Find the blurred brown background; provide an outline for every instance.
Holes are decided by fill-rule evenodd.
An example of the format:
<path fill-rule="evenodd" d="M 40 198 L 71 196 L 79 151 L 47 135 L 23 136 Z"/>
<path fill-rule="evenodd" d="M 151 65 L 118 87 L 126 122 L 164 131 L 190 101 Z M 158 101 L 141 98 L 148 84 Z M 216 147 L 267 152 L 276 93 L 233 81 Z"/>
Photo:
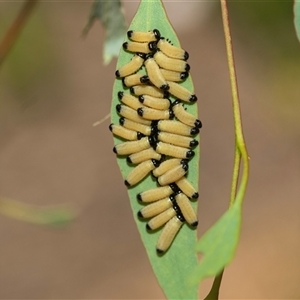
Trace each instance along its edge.
<path fill-rule="evenodd" d="M 109 112 L 116 60 L 106 67 L 102 62 L 102 45 L 105 32 L 99 23 L 95 24 L 85 40 L 80 37 L 90 11 L 91 2 L 40 2 L 0 72 L 0 195 L 38 206 L 68 204 L 79 212 L 79 217 L 68 227 L 62 230 L 36 226 L 0 216 L 1 247 L 0 254 L 0 299 L 154 299 L 165 298 L 153 274 L 133 221 L 125 187 L 112 152 L 113 144 L 108 121 L 97 127 L 91 125 Z M 299 238 L 300 222 L 300 157 L 300 46 L 293 29 L 292 1 L 284 2 L 232 2 L 229 6 L 245 136 L 251 158 L 250 181 L 245 201 L 241 238 L 235 259 L 226 270 L 221 289 L 221 299 L 300 299 L 300 242 Z M 184 47 L 190 54 L 191 71 L 199 100 L 200 117 L 204 125 L 201 136 L 201 171 L 199 209 L 199 237 L 226 211 L 229 197 L 233 157 L 233 122 L 226 56 L 219 4 L 215 2 L 166 2 L 166 9 Z M 21 6 L 20 2 L 0 2 L 0 31 L 1 37 Z M 139 3 L 125 1 L 126 19 L 130 21 Z M 200 295 L 205 296 L 210 286 L 210 279 L 203 284 Z"/>

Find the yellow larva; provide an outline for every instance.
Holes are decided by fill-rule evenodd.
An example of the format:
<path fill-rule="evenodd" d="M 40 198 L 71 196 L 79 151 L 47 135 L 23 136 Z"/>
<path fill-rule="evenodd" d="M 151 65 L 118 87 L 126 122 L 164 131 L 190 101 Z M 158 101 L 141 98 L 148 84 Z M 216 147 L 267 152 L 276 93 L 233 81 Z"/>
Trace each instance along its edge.
<path fill-rule="evenodd" d="M 149 83 L 149 79 L 147 75 L 139 74 L 134 74 L 122 78 L 122 82 L 125 87 L 129 87 L 133 86 L 138 85 Z"/>
<path fill-rule="evenodd" d="M 147 107 L 141 107 L 137 109 L 137 111 L 138 115 L 143 118 L 149 120 L 166 120 L 170 119 L 174 117 L 173 111 L 171 109 L 165 110 L 159 110 Z"/>
<path fill-rule="evenodd" d="M 118 97 L 121 102 L 131 108 L 135 110 L 136 110 L 141 106 L 140 102 L 138 98 L 130 94 L 126 93 L 122 92 L 124 91 L 119 91 L 118 93 Z"/>
<path fill-rule="evenodd" d="M 177 181 L 176 180 L 176 184 L 181 191 L 190 198 L 195 199 L 197 199 L 199 196 L 199 194 L 193 186 L 188 180 L 186 177 L 184 177 Z M 154 169 L 153 173 L 155 171 Z"/>
<path fill-rule="evenodd" d="M 180 193 L 175 196 L 176 202 L 180 209 L 182 214 L 187 222 L 189 224 L 194 227 L 197 227 L 198 223 L 198 219 L 195 211 L 190 202 L 190 201 L 186 195 L 182 193 Z"/>
<path fill-rule="evenodd" d="M 173 217 L 176 215 L 176 212 L 173 207 L 171 207 L 169 208 L 163 212 L 154 217 L 147 223 L 146 228 L 149 230 L 154 230 L 162 226 L 166 223 Z"/>
<path fill-rule="evenodd" d="M 151 125 L 151 121 L 147 120 L 144 119 L 140 117 L 137 113 L 137 111 L 125 105 L 118 104 L 116 107 L 117 112 L 122 116 L 125 118 L 132 120 L 132 121 L 146 125 Z"/>
<path fill-rule="evenodd" d="M 159 98 L 168 98 L 169 94 L 168 92 L 164 91 L 161 90 L 153 86 L 147 85 L 137 85 L 139 86 L 134 86 L 130 88 L 130 92 L 138 96 L 143 95 L 148 95 Z"/>
<path fill-rule="evenodd" d="M 148 175 L 154 168 L 158 166 L 160 162 L 156 160 L 152 159 L 153 160 L 148 160 L 143 162 L 139 164 L 130 172 L 126 178 L 125 183 L 125 185 L 129 187 L 134 185 L 138 183 Z"/>
<path fill-rule="evenodd" d="M 121 117 L 119 121 L 121 125 L 128 129 L 138 132 L 140 132 L 145 135 L 147 136 L 151 135 L 153 130 L 151 126 L 146 125 L 135 122 L 130 120 L 123 117 Z"/>
<path fill-rule="evenodd" d="M 166 155 L 172 157 L 177 158 L 181 158 L 183 159 L 188 158 L 188 159 L 193 157 L 195 153 L 191 150 L 183 147 L 176 146 L 166 143 L 162 142 L 158 142 L 154 147 L 154 148 L 158 153 Z"/>
<path fill-rule="evenodd" d="M 180 72 L 188 72 L 190 69 L 190 65 L 185 62 L 185 61 L 177 59 L 171 58 L 167 56 L 162 52 L 161 51 L 157 51 L 153 56 L 158 65 L 162 68 L 173 71 Z"/>
<path fill-rule="evenodd" d="M 156 245 L 156 250 L 158 254 L 162 254 L 163 253 L 169 248 L 173 241 L 176 235 L 179 231 L 181 227 L 183 224 L 184 220 L 182 219 L 177 215 L 176 215 L 165 225 L 160 235 Z"/>
<path fill-rule="evenodd" d="M 192 103 L 197 101 L 197 96 L 181 85 L 175 82 L 169 81 L 166 82 L 169 84 L 169 93 L 181 100 L 187 102 L 192 102 Z"/>
<path fill-rule="evenodd" d="M 169 109 L 171 103 L 169 99 L 162 98 L 158 98 L 147 95 L 142 95 L 138 97 L 139 101 L 144 105 L 151 108 L 161 110 L 165 110 Z"/>
<path fill-rule="evenodd" d="M 177 134 L 185 136 L 189 136 L 194 135 L 199 133 L 199 129 L 195 127 L 191 127 L 180 122 L 175 120 L 162 120 L 157 122 L 157 129 L 163 131 L 169 132 L 175 134 Z"/>
<path fill-rule="evenodd" d="M 155 169 L 154 169 L 152 173 L 154 177 L 158 177 L 165 173 L 169 170 L 181 164 L 182 160 L 182 159 L 175 158 L 171 158 L 171 159 L 166 160 L 161 163 L 160 166 Z"/>
<path fill-rule="evenodd" d="M 148 43 L 146 42 L 138 42 L 130 41 L 128 42 L 124 42 L 123 45 L 123 49 L 130 52 L 137 53 L 143 53 L 147 54 L 152 51 L 148 48 Z"/>
<path fill-rule="evenodd" d="M 158 201 L 151 203 L 139 210 L 138 215 L 138 217 L 143 218 L 150 218 L 159 214 L 172 207 L 174 199 L 172 195 L 169 197 L 167 197 Z"/>
<path fill-rule="evenodd" d="M 189 75 L 189 73 L 187 72 L 178 72 L 165 69 L 160 68 L 162 69 L 160 69 L 162 75 L 165 79 L 167 81 L 179 82 L 185 80 Z"/>
<path fill-rule="evenodd" d="M 165 91 L 169 89 L 169 86 L 163 76 L 158 65 L 155 60 L 151 57 L 149 57 L 145 60 L 144 64 L 147 72 L 147 74 L 152 84 L 156 86 L 158 88 Z"/>
<path fill-rule="evenodd" d="M 187 173 L 188 169 L 188 165 L 184 160 L 182 163 L 175 167 L 169 170 L 168 171 L 157 178 L 157 182 L 162 186 L 164 186 L 175 182 L 181 178 Z"/>
<path fill-rule="evenodd" d="M 130 75 L 134 73 L 141 68 L 144 62 L 145 56 L 146 58 L 145 54 L 141 53 L 137 53 L 132 59 L 130 62 L 123 66 L 118 70 L 115 73 L 116 77 L 119 78 L 124 77 Z"/>
<path fill-rule="evenodd" d="M 150 135 L 149 137 L 145 137 L 137 141 L 129 141 L 121 143 L 115 146 L 113 149 L 114 152 L 119 155 L 128 155 L 134 153 L 150 148 L 153 143 L 153 139 Z"/>
<path fill-rule="evenodd" d="M 190 126 L 198 128 L 202 128 L 202 124 L 200 120 L 198 119 L 193 115 L 185 110 L 182 103 L 178 100 L 176 100 L 173 105 L 173 110 L 175 115 L 178 120 L 187 125 Z"/>
<path fill-rule="evenodd" d="M 157 136 L 159 141 L 172 144 L 178 146 L 184 147 L 186 148 L 190 148 L 194 147 L 198 145 L 198 141 L 190 137 L 184 136 L 179 135 L 161 131 L 160 133 L 159 131 Z"/>
<path fill-rule="evenodd" d="M 178 189 L 176 185 L 172 185 L 172 184 L 168 186 L 154 188 L 149 190 L 147 190 L 138 194 L 137 197 L 138 200 L 144 202 L 153 202 L 164 198 L 169 196 L 173 193 L 178 191 Z"/>
<path fill-rule="evenodd" d="M 139 140 L 140 139 L 144 136 L 142 133 L 131 130 L 123 127 L 123 126 L 112 124 L 110 124 L 109 128 L 112 133 L 117 136 L 129 141 Z"/>
<path fill-rule="evenodd" d="M 149 148 L 133 154 L 132 154 L 126 158 L 127 162 L 133 164 L 138 164 L 145 161 L 150 159 L 161 160 L 161 158 L 162 156 L 154 150 L 152 149 L 154 148 Z"/>
<path fill-rule="evenodd" d="M 153 31 L 143 32 L 135 31 L 131 30 L 127 32 L 127 37 L 133 41 L 140 42 L 149 42 L 158 40 L 160 37 L 161 36 L 159 30 L 155 29 Z"/>
<path fill-rule="evenodd" d="M 186 60 L 190 57 L 189 56 L 188 52 L 181 48 L 171 45 L 166 39 L 162 38 L 157 42 L 150 42 L 149 45 L 149 49 L 153 50 L 151 51 L 158 49 L 162 51 L 163 53 L 169 57 L 182 60 Z"/>

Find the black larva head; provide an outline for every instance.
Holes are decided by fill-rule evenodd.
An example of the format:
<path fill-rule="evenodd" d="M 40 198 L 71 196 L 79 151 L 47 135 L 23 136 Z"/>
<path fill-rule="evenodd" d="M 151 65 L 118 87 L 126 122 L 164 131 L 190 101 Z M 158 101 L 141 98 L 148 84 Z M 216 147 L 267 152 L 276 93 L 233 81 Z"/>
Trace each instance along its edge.
<path fill-rule="evenodd" d="M 112 131 L 114 123 L 113 125 L 113 123 L 109 125 L 109 130 Z"/>
<path fill-rule="evenodd" d="M 128 42 L 124 42 L 123 45 L 122 45 L 124 50 L 127 50 L 128 48 Z"/>
<path fill-rule="evenodd" d="M 113 147 L 113 152 L 117 154 L 117 152 L 116 147 Z"/>
<path fill-rule="evenodd" d="M 157 49 L 157 42 L 156 41 L 152 41 L 148 43 L 148 47 L 150 51 L 156 51 Z"/>
<path fill-rule="evenodd" d="M 122 116 L 119 120 L 119 124 L 123 126 L 125 122 L 125 118 L 123 117 Z"/>
<path fill-rule="evenodd" d="M 189 146 L 191 147 L 195 147 L 199 144 L 198 141 L 193 139 L 190 143 Z"/>
<path fill-rule="evenodd" d="M 190 225 L 195 228 L 198 226 L 198 221 L 196 221 L 190 224 Z"/>
<path fill-rule="evenodd" d="M 156 39 L 159 40 L 161 36 L 160 31 L 158 29 L 154 29 L 153 32 Z"/>
<path fill-rule="evenodd" d="M 190 96 L 189 101 L 192 102 L 196 102 L 198 98 L 196 98 L 198 97 L 194 94 Z"/>
<path fill-rule="evenodd" d="M 181 103 L 182 103 L 181 100 L 178 99 L 174 101 L 172 105 L 172 107 L 173 107 Z"/>
<path fill-rule="evenodd" d="M 117 112 L 120 112 L 122 108 L 122 105 L 121 104 L 117 104 L 116 107 Z"/>
<path fill-rule="evenodd" d="M 130 87 L 130 91 L 133 95 L 134 93 L 134 86 Z"/>
<path fill-rule="evenodd" d="M 124 182 L 127 187 L 130 187 L 131 185 L 126 179 Z"/>
<path fill-rule="evenodd" d="M 146 54 L 144 53 L 137 52 L 136 55 L 138 55 L 140 57 L 145 60 L 146 58 Z"/>
<path fill-rule="evenodd" d="M 131 30 L 130 29 L 127 33 L 127 37 L 130 39 L 132 37 L 133 31 Z"/>
<path fill-rule="evenodd" d="M 140 132 L 137 132 L 137 139 L 140 140 L 142 138 L 146 136 Z"/>
<path fill-rule="evenodd" d="M 192 134 L 190 135 L 195 135 L 199 133 L 199 128 L 193 127 L 190 132 Z"/>
<path fill-rule="evenodd" d="M 186 158 L 192 158 L 195 154 L 195 152 L 191 150 L 188 150 L 186 153 Z"/>
<path fill-rule="evenodd" d="M 181 214 L 183 213 L 177 213 L 177 217 L 181 222 L 185 222 L 186 221 L 183 215 Z"/>
<path fill-rule="evenodd" d="M 157 146 L 157 142 L 154 136 L 149 136 L 148 139 L 150 146 L 155 150 Z"/>
<path fill-rule="evenodd" d="M 194 125 L 196 126 L 194 127 L 201 128 L 202 128 L 202 122 L 198 119 L 196 120 Z"/>
<path fill-rule="evenodd" d="M 122 83 L 125 88 L 127 87 L 127 86 L 125 82 L 125 77 L 122 78 Z"/>
<path fill-rule="evenodd" d="M 141 107 L 137 109 L 137 112 L 139 116 L 143 117 L 143 114 L 144 112 L 142 107 Z"/>
<path fill-rule="evenodd" d="M 146 226 L 146 230 L 151 231 L 153 230 L 147 222 Z"/>
<path fill-rule="evenodd" d="M 118 95 L 119 100 L 121 100 L 123 98 L 124 94 L 121 90 L 120 92 L 119 90 Z"/>
<path fill-rule="evenodd" d="M 164 91 L 163 98 L 169 98 L 170 94 L 168 91 Z"/>
<path fill-rule="evenodd" d="M 188 60 L 189 56 L 188 52 L 186 51 L 185 50 L 184 56 L 184 60 Z"/>
<path fill-rule="evenodd" d="M 131 158 L 128 156 L 126 158 L 127 163 L 131 164 L 132 162 Z"/>
<path fill-rule="evenodd" d="M 189 76 L 189 73 L 187 72 L 184 72 L 180 73 L 180 79 L 184 80 L 185 79 Z"/>
<path fill-rule="evenodd" d="M 157 160 L 153 159 L 151 160 L 155 168 L 156 167 L 157 169 L 157 166 L 158 168 L 161 162 Z"/>
<path fill-rule="evenodd" d="M 116 70 L 115 75 L 118 79 L 119 78 L 121 77 L 120 74 L 119 70 Z"/>
<path fill-rule="evenodd" d="M 156 251 L 158 255 L 160 255 L 164 254 L 164 250 L 157 248 L 156 247 Z"/>
<path fill-rule="evenodd" d="M 199 195 L 199 194 L 200 193 L 196 192 L 190 197 L 193 199 L 198 199 Z"/>
<path fill-rule="evenodd" d="M 143 84 L 149 83 L 149 81 L 150 81 L 148 76 L 146 75 L 145 75 L 140 78 L 140 82 Z"/>
<path fill-rule="evenodd" d="M 141 211 L 138 211 L 137 215 L 139 219 L 140 218 L 144 218 L 144 217 Z"/>
<path fill-rule="evenodd" d="M 145 103 L 144 102 L 145 99 L 143 95 L 140 95 L 138 98 L 141 103 Z"/>
<path fill-rule="evenodd" d="M 169 119 L 173 119 L 175 117 L 174 113 L 172 109 L 169 109 Z"/>
<path fill-rule="evenodd" d="M 137 195 L 137 200 L 142 201 L 143 201 L 142 198 L 141 193 L 140 193 L 138 194 Z"/>
<path fill-rule="evenodd" d="M 185 69 L 185 70 L 187 73 L 190 69 L 190 65 L 188 64 L 186 64 Z"/>
<path fill-rule="evenodd" d="M 189 167 L 187 163 L 183 163 L 182 165 L 182 169 L 187 172 L 189 168 Z"/>
<path fill-rule="evenodd" d="M 176 184 L 174 183 L 172 183 L 169 185 L 174 193 L 176 193 L 180 192 L 180 190 Z"/>
<path fill-rule="evenodd" d="M 162 84 L 164 85 L 160 86 L 160 89 L 164 91 L 170 90 L 168 89 L 170 88 L 169 84 Z"/>

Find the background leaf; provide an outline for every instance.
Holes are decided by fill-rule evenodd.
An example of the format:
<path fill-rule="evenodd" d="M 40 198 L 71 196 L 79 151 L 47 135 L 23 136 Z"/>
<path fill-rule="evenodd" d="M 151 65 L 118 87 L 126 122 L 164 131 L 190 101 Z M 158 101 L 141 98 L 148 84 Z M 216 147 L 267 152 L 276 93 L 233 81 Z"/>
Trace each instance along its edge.
<path fill-rule="evenodd" d="M 204 256 L 194 271 L 190 279 L 193 284 L 197 284 L 205 278 L 215 276 L 221 272 L 224 267 L 228 265 L 234 256 L 239 237 L 241 222 L 241 202 L 237 200 L 215 224 L 215 225 L 208 230 L 199 241 L 197 245 L 197 251 L 201 252 Z"/>
<path fill-rule="evenodd" d="M 300 41 L 300 1 L 296 0 L 294 2 L 294 24 L 296 29 L 296 33 L 299 41 Z"/>
<path fill-rule="evenodd" d="M 108 64 L 114 56 L 117 57 L 119 53 L 119 50 L 122 44 L 126 30 L 126 24 L 124 16 L 121 7 L 120 1 L 102 1 L 96 0 L 92 6 L 91 11 L 88 22 L 84 29 L 83 34 L 86 35 L 96 18 L 100 19 L 106 30 L 106 35 L 103 52 L 103 56 L 104 64 Z"/>
<path fill-rule="evenodd" d="M 186 299 L 197 299 L 197 287 L 190 287 L 187 281 L 187 277 L 194 268 L 197 263 L 197 258 L 195 248 L 197 237 L 197 231 L 191 229 L 186 225 L 183 226 L 172 245 L 165 255 L 159 257 L 156 253 L 155 246 L 161 230 L 150 234 L 146 230 L 145 223 L 137 218 L 137 212 L 143 206 L 136 200 L 136 195 L 143 191 L 156 187 L 156 183 L 149 175 L 145 180 L 136 186 L 128 190 L 134 218 L 155 274 L 167 298 Z M 140 5 L 137 13 L 131 23 L 129 30 L 148 31 L 156 28 L 160 31 L 162 36 L 169 38 L 174 45 L 181 46 L 173 29 L 168 20 L 161 2 L 157 0 L 153 1 L 149 1 L 143 0 Z M 119 119 L 115 107 L 119 102 L 117 95 L 118 91 L 124 90 L 121 80 L 116 79 L 114 84 L 111 114 L 112 122 L 118 125 Z M 197 189 L 199 169 L 198 163 L 199 157 L 199 146 L 195 150 L 195 156 L 190 164 L 188 178 Z M 126 163 L 126 159 L 118 157 L 117 159 L 123 178 L 125 178 L 132 168 Z M 117 68 L 129 62 L 133 55 L 121 50 L 117 65 Z M 182 84 L 193 92 L 193 86 L 191 76 Z M 187 105 L 187 110 L 197 116 L 197 105 Z M 115 137 L 114 141 L 117 145 L 121 140 Z M 197 203 L 193 203 L 194 208 L 197 209 Z"/>

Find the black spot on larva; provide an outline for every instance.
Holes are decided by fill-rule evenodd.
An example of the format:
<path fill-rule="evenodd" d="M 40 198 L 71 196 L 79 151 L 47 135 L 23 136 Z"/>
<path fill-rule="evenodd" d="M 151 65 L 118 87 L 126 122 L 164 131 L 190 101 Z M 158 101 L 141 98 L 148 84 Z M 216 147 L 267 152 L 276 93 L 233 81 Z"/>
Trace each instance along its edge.
<path fill-rule="evenodd" d="M 169 119 L 173 119 L 175 117 L 174 113 L 172 109 L 169 109 Z"/>

